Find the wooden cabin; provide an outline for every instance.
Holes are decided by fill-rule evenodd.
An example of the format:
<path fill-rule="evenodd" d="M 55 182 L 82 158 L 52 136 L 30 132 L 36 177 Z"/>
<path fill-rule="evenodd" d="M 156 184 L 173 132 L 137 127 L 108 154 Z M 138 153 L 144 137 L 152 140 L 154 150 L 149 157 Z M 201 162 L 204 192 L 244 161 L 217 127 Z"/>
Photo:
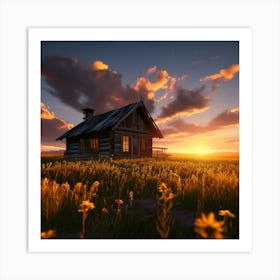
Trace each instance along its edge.
<path fill-rule="evenodd" d="M 130 104 L 124 107 L 98 115 L 94 115 L 94 111 L 90 109 L 85 109 L 84 112 L 85 116 L 84 121 L 79 124 L 61 136 L 56 139 L 59 140 L 66 138 L 66 147 L 65 156 L 69 156 L 73 157 L 80 156 L 98 158 L 129 158 L 152 157 L 152 137 L 163 138 L 161 133 L 142 101 L 136 103 Z"/>

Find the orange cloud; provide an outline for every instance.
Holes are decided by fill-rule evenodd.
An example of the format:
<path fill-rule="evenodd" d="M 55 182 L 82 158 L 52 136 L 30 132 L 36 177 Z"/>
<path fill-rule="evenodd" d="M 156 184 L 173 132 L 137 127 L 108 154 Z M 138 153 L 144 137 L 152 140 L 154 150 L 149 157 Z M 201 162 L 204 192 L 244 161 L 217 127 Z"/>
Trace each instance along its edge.
<path fill-rule="evenodd" d="M 147 98 L 150 100 L 154 99 L 155 94 L 152 92 L 151 92 L 147 94 Z"/>
<path fill-rule="evenodd" d="M 147 76 L 151 74 L 152 73 L 156 72 L 157 68 L 157 67 L 155 64 L 154 66 L 149 68 L 146 72 L 145 75 Z"/>
<path fill-rule="evenodd" d="M 204 77 L 199 80 L 201 81 L 205 81 L 209 80 L 213 81 L 218 79 L 229 80 L 233 79 L 233 78 L 238 71 L 239 73 L 239 64 L 234 64 L 227 68 L 223 69 L 222 69 L 217 73 L 207 76 Z"/>
<path fill-rule="evenodd" d="M 108 65 L 103 63 L 104 62 L 97 60 L 99 61 L 94 61 L 92 64 L 91 68 L 93 71 L 104 70 L 108 70 L 109 66 Z"/>
<path fill-rule="evenodd" d="M 144 77 L 142 77 L 138 78 L 135 86 L 134 89 L 138 91 L 142 89 L 144 89 L 148 91 L 157 91 L 161 89 L 165 88 L 167 83 L 170 78 L 168 72 L 165 70 L 160 70 L 159 72 L 158 70 L 156 77 L 156 81 L 152 83 L 150 80 Z"/>
<path fill-rule="evenodd" d="M 177 80 L 175 77 L 172 77 L 170 80 L 169 89 L 170 91 L 174 91 L 175 89 L 176 84 Z"/>
<path fill-rule="evenodd" d="M 68 130 L 74 127 L 75 126 L 71 123 L 69 123 L 64 120 L 57 118 L 57 117 L 54 112 L 50 111 L 45 105 L 42 101 L 41 103 L 41 118 L 42 120 L 46 120 L 51 121 L 56 124 L 56 129 L 64 129 Z"/>
<path fill-rule="evenodd" d="M 177 82 L 184 81 L 189 77 L 189 76 L 185 74 L 186 75 L 183 75 L 179 77 L 170 77 L 169 84 L 168 90 L 169 89 L 171 91 L 175 91 Z"/>
<path fill-rule="evenodd" d="M 49 111 L 49 109 L 45 106 L 43 102 L 41 102 L 41 119 L 47 119 L 51 120 L 55 118 L 55 116 L 54 112 Z"/>

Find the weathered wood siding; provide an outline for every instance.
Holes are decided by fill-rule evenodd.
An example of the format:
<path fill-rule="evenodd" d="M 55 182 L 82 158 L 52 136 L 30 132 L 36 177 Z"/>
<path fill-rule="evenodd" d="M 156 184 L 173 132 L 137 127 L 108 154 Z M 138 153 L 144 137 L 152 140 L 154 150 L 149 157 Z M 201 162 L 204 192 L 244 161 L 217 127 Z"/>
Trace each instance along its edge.
<path fill-rule="evenodd" d="M 111 132 L 104 132 L 99 135 L 99 154 L 103 156 L 107 157 L 111 156 L 112 152 L 111 141 Z"/>
<path fill-rule="evenodd" d="M 104 131 L 100 133 L 94 133 L 66 139 L 66 151 L 65 155 L 70 156 L 89 156 L 95 158 L 109 157 L 120 158 L 129 158 L 152 157 L 152 133 L 151 128 L 142 117 L 139 111 L 135 110 L 130 114 L 112 131 Z M 94 152 L 90 150 L 87 146 L 91 138 L 98 138 L 98 150 Z M 123 151 L 123 136 L 129 136 L 129 147 L 128 151 Z"/>
<path fill-rule="evenodd" d="M 67 138 L 66 141 L 66 150 L 65 155 L 68 156 L 76 156 L 80 154 L 80 142 L 79 138 Z"/>
<path fill-rule="evenodd" d="M 129 158 L 148 157 L 152 157 L 152 133 L 149 126 L 145 122 L 141 116 L 138 111 L 134 111 L 124 120 L 122 121 L 114 131 L 113 137 L 114 147 L 114 158 Z M 129 151 L 124 153 L 123 149 L 123 136 L 129 136 Z"/>

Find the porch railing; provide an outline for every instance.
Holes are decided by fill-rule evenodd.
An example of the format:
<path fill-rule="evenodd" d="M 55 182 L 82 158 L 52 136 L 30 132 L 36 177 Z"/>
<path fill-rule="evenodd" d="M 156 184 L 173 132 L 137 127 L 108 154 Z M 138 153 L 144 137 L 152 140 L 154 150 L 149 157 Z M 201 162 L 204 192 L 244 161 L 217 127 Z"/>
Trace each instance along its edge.
<path fill-rule="evenodd" d="M 168 148 L 164 147 L 154 147 L 153 145 L 152 150 L 152 156 L 155 157 L 167 157 L 167 153 L 166 153 Z"/>

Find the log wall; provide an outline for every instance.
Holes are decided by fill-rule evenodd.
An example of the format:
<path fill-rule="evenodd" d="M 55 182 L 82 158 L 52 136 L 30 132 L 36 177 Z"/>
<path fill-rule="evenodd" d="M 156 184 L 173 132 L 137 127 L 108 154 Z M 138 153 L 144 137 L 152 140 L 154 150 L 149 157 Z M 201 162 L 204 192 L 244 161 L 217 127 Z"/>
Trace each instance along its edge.
<path fill-rule="evenodd" d="M 152 134 L 151 130 L 146 122 L 136 110 L 129 115 L 112 131 L 107 131 L 99 133 L 93 133 L 90 135 L 86 135 L 80 136 L 84 139 L 89 139 L 94 137 L 98 137 L 98 151 L 94 153 L 84 146 L 86 141 L 80 139 L 80 137 L 75 137 L 66 139 L 66 150 L 65 155 L 70 156 L 88 156 L 96 158 L 104 157 L 127 158 L 152 157 Z M 129 136 L 129 151 L 124 153 L 123 149 L 123 136 Z"/>

